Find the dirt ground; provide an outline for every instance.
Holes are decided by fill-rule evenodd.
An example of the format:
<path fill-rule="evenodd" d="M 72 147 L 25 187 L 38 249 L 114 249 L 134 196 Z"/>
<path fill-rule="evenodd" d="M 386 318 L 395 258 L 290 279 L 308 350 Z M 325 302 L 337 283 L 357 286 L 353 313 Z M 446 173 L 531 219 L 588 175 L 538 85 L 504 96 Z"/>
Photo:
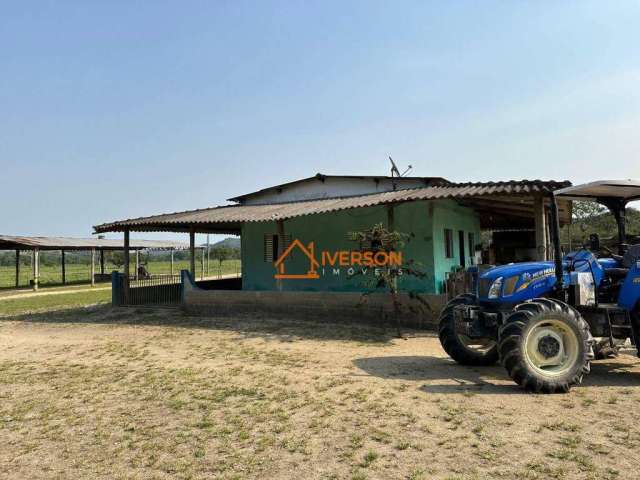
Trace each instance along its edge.
<path fill-rule="evenodd" d="M 523 393 L 506 377 L 501 367 L 464 368 L 447 359 L 433 334 L 409 331 L 407 340 L 393 338 L 394 329 L 265 318 L 189 318 L 176 310 L 118 309 L 102 306 L 69 311 L 34 314 L 0 320 L 0 478 L 146 478 L 463 479 L 585 479 L 637 478 L 640 467 L 640 363 L 629 350 L 616 359 L 596 362 L 584 383 L 565 395 L 546 396 Z"/>

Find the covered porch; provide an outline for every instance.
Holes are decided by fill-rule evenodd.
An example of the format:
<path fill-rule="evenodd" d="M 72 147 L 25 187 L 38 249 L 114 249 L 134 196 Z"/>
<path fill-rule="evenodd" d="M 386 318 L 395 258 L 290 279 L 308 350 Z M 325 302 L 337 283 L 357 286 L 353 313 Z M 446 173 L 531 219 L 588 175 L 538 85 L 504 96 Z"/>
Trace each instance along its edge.
<path fill-rule="evenodd" d="M 287 281 L 276 281 L 273 289 L 256 289 L 245 272 L 240 282 L 219 281 L 196 282 L 196 234 L 225 234 L 240 235 L 243 250 L 249 241 L 262 243 L 262 239 L 247 238 L 246 233 L 252 231 L 253 226 L 270 224 L 280 241 L 271 244 L 273 260 L 285 251 L 291 236 L 290 226 L 294 220 L 302 218 L 324 218 L 340 212 L 355 212 L 374 207 L 382 208 L 385 213 L 384 223 L 391 229 L 396 228 L 398 212 L 402 206 L 417 202 L 427 205 L 447 200 L 477 213 L 482 230 L 512 229 L 529 232 L 535 236 L 536 258 L 542 260 L 550 259 L 553 253 L 549 231 L 549 216 L 550 194 L 553 190 L 567 186 L 568 182 L 513 181 L 507 182 L 462 184 L 412 189 L 346 197 L 254 205 L 234 205 L 112 222 L 94 227 L 96 233 L 111 232 L 122 232 L 124 236 L 125 254 L 129 249 L 131 232 L 174 232 L 187 234 L 189 239 L 190 262 L 188 272 L 183 274 L 180 293 L 182 306 L 187 309 L 221 311 L 233 304 L 234 309 L 259 311 L 268 304 L 285 311 L 294 309 L 298 312 L 306 308 L 326 312 L 332 309 L 345 313 L 345 304 L 354 307 L 354 302 L 360 303 L 361 292 L 324 291 L 320 292 L 292 291 Z M 430 295 L 427 291 L 421 303 L 436 312 L 444 297 L 436 291 Z M 560 223 L 565 224 L 570 221 L 571 202 L 561 201 L 559 205 Z M 374 301 L 367 305 L 358 307 L 360 313 L 364 307 L 383 315 L 385 309 L 379 302 Z M 123 278 L 122 287 L 125 299 L 130 293 L 129 278 Z M 243 265 L 243 272 L 251 271 L 248 265 Z M 414 292 L 406 291 L 407 298 L 412 297 Z M 231 294 L 229 290 L 242 290 Z M 125 263 L 130 261 L 126 254 Z M 421 221 L 418 217 L 414 223 Z"/>

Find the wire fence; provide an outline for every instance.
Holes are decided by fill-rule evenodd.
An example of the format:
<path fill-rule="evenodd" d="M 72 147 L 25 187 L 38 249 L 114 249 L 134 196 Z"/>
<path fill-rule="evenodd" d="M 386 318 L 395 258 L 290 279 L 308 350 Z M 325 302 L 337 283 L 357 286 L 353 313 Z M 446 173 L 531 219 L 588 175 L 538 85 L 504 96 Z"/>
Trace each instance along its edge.
<path fill-rule="evenodd" d="M 65 284 L 69 285 L 78 284 L 87 284 L 91 282 L 91 252 L 65 252 Z M 196 278 L 220 278 L 224 276 L 241 276 L 241 263 L 239 259 L 232 259 L 221 261 L 210 259 L 208 263 L 205 257 L 204 268 L 201 255 L 196 255 Z M 62 255 L 58 252 L 40 252 L 39 273 L 39 286 L 55 286 L 63 284 L 62 269 Z M 178 275 L 181 270 L 190 268 L 190 261 L 182 259 L 173 261 L 173 269 L 170 261 L 155 258 L 146 254 L 140 264 L 147 273 L 153 276 L 158 275 Z M 0 289 L 9 289 L 16 288 L 16 251 L 0 251 Z M 96 282 L 110 282 L 110 274 L 114 271 L 123 272 L 122 260 L 114 262 L 113 256 L 106 252 L 102 263 L 100 254 L 96 252 L 95 259 Z M 33 257 L 31 251 L 21 251 L 17 288 L 29 287 L 33 278 Z M 130 275 L 135 278 L 136 269 L 135 254 L 130 255 Z M 104 276 L 100 275 L 104 270 Z"/>

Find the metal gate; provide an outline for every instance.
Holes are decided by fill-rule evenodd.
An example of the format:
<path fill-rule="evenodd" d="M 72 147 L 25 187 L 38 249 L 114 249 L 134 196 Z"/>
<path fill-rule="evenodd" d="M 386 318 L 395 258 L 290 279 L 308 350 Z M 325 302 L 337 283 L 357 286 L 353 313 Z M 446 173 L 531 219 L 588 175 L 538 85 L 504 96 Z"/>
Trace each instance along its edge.
<path fill-rule="evenodd" d="M 181 275 L 151 275 L 147 277 L 137 279 L 133 276 L 129 276 L 128 281 L 124 274 L 113 271 L 112 278 L 112 305 L 125 306 L 152 305 L 175 305 L 181 303 L 182 293 Z"/>

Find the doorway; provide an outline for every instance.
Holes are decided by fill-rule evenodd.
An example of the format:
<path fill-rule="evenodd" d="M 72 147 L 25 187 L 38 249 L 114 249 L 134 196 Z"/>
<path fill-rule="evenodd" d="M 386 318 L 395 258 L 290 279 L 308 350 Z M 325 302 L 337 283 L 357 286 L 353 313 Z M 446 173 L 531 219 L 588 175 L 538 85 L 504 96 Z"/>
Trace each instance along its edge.
<path fill-rule="evenodd" d="M 460 265 L 463 269 L 466 268 L 465 246 L 465 233 L 462 229 L 459 232 L 459 253 Z"/>

